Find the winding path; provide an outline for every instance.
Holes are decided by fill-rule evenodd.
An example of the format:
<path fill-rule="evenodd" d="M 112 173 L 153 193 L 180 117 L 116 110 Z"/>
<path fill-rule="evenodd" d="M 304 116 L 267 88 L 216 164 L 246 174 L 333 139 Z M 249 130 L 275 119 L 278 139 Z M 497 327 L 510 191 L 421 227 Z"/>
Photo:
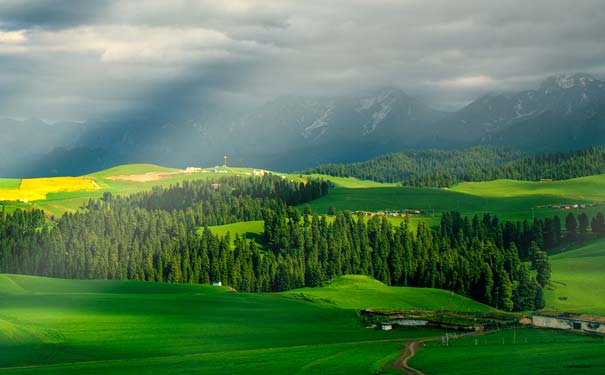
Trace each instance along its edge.
<path fill-rule="evenodd" d="M 407 375 L 425 375 L 422 371 L 412 368 L 408 363 L 409 361 L 416 353 L 418 345 L 426 342 L 440 340 L 441 336 L 431 337 L 407 342 L 401 354 L 393 364 L 393 367 L 399 370 L 403 373 Z"/>
<path fill-rule="evenodd" d="M 423 372 L 410 366 L 409 365 L 409 361 L 413 358 L 416 353 L 419 344 L 423 344 L 427 342 L 440 340 L 443 337 L 441 336 L 432 337 L 424 338 L 407 342 L 404 347 L 400 355 L 397 359 L 392 365 L 393 368 L 400 370 L 403 374 L 410 375 L 425 375 Z M 478 336 L 495 332 L 495 330 L 486 331 L 474 332 L 463 334 L 457 335 L 457 338 L 468 336 Z"/>

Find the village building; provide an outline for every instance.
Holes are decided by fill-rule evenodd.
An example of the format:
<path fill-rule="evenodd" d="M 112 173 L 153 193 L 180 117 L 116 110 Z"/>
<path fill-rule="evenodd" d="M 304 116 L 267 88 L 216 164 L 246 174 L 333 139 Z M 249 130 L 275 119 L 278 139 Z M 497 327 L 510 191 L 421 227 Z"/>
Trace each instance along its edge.
<path fill-rule="evenodd" d="M 555 315 L 551 316 L 545 315 L 532 315 L 532 325 L 536 327 L 566 330 L 600 334 L 605 334 L 605 317 L 598 317 L 586 315 L 576 315 L 565 314 L 561 315 Z"/>

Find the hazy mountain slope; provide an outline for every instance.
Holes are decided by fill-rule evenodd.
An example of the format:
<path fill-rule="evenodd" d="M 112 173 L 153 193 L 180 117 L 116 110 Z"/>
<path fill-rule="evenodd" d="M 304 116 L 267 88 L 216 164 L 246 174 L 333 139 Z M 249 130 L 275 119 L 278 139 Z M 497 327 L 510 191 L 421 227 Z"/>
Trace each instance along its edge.
<path fill-rule="evenodd" d="M 178 167 L 189 165 L 214 165 L 222 162 L 223 155 L 228 155 L 233 165 L 253 165 L 285 171 L 306 168 L 325 163 L 346 163 L 365 160 L 402 149 L 451 149 L 483 144 L 514 148 L 529 152 L 567 151 L 605 144 L 605 82 L 585 74 L 551 76 L 536 89 L 516 92 L 486 94 L 456 112 L 446 113 L 438 111 L 396 88 L 384 88 L 366 96 L 318 97 L 287 96 L 277 98 L 247 113 L 233 113 L 227 107 L 222 109 L 201 107 L 195 118 L 185 114 L 166 115 L 160 106 L 147 113 L 77 124 L 51 124 L 38 120 L 0 120 L 0 174 L 26 176 L 45 174 L 81 174 L 121 163 L 156 163 Z"/>

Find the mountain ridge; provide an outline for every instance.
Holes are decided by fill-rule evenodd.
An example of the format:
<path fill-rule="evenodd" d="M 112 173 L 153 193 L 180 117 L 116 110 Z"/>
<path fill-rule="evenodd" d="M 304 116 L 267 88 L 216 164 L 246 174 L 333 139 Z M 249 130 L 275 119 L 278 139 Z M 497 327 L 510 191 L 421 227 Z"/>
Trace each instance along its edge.
<path fill-rule="evenodd" d="M 569 151 L 605 144 L 605 82 L 585 73 L 550 75 L 535 89 L 484 94 L 457 111 L 445 112 L 437 110 L 398 88 L 387 86 L 364 95 L 309 97 L 293 95 L 278 97 L 255 109 L 242 114 L 220 113 L 202 113 L 198 118 L 168 119 L 164 116 L 154 117 L 152 113 L 120 120 L 90 121 L 84 124 L 68 123 L 49 124 L 40 120 L 0 120 L 0 131 L 7 136 L 0 140 L 0 174 L 36 175 L 49 170 L 57 174 L 81 174 L 114 164 L 142 162 L 151 162 L 169 165 L 214 164 L 226 154 L 234 164 L 252 164 L 271 169 L 290 170 L 303 169 L 318 164 L 361 161 L 387 153 L 408 149 L 459 149 L 481 144 L 509 147 L 531 152 Z M 93 165 L 77 165 L 80 159 Z"/>

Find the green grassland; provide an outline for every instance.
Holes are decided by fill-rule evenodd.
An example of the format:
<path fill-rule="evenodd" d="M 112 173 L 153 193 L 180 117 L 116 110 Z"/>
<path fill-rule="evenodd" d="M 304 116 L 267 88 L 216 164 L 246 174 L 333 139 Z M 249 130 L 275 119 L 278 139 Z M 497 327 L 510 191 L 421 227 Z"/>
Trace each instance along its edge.
<path fill-rule="evenodd" d="M 435 335 L 435 331 L 426 329 L 404 329 L 387 332 L 363 327 L 357 317 L 355 309 L 360 306 L 404 306 L 425 307 L 429 304 L 461 309 L 485 310 L 489 308 L 446 292 L 422 289 L 388 287 L 366 278 L 346 277 L 327 287 L 327 294 L 335 303 L 299 298 L 296 293 L 310 293 L 304 290 L 278 294 L 253 294 L 233 292 L 228 288 L 210 286 L 98 280 L 93 281 L 67 280 L 15 275 L 0 275 L 0 372 L 10 374 L 163 374 L 209 373 L 216 374 L 297 373 L 368 374 L 387 366 L 397 355 L 406 339 Z M 359 302 L 371 293 L 377 293 L 368 303 L 346 302 L 349 295 Z"/>
<path fill-rule="evenodd" d="M 550 260 L 552 268 L 552 284 L 546 289 L 547 309 L 561 311 L 605 315 L 605 239 L 601 239 L 592 243 L 550 256 Z"/>
<path fill-rule="evenodd" d="M 581 209 L 574 209 L 574 213 L 585 212 L 591 216 L 600 210 L 604 210 L 603 201 L 605 201 L 605 175 L 600 175 L 566 181 L 546 182 L 527 182 L 504 180 L 474 183 L 464 183 L 456 186 L 449 190 L 405 187 L 348 188 L 340 187 L 333 188 L 328 195 L 308 204 L 314 211 L 325 213 L 331 205 L 340 210 L 359 210 L 370 211 L 416 209 L 424 211 L 424 218 L 430 218 L 444 211 L 456 210 L 466 215 L 488 212 L 497 214 L 502 218 L 510 220 L 530 219 L 533 215 L 540 217 L 559 215 L 563 216 L 568 213 L 561 209 L 542 207 L 554 204 L 597 204 L 597 206 Z"/>
<path fill-rule="evenodd" d="M 309 300 L 348 309 L 360 310 L 368 308 L 374 308 L 396 310 L 409 310 L 413 309 L 432 310 L 442 310 L 464 312 L 484 312 L 495 311 L 493 308 L 444 290 L 429 288 L 395 287 L 388 286 L 368 276 L 356 275 L 347 275 L 339 278 L 320 288 L 305 288 L 281 293 L 294 298 Z"/>
<path fill-rule="evenodd" d="M 541 196 L 564 197 L 575 199 L 577 201 L 600 202 L 605 201 L 605 175 L 591 176 L 558 181 L 542 181 L 538 182 L 510 180 L 498 180 L 482 182 L 465 182 L 452 187 L 451 191 L 461 192 L 483 197 L 508 197 L 531 196 Z"/>
<path fill-rule="evenodd" d="M 353 177 L 336 177 L 327 175 L 315 174 L 309 175 L 302 175 L 303 178 L 309 177 L 317 179 L 322 179 L 331 182 L 334 186 L 339 187 L 352 189 L 359 188 L 371 188 L 388 187 L 392 187 L 399 186 L 399 184 L 393 183 L 382 183 L 369 180 L 361 180 L 357 178 Z"/>
<path fill-rule="evenodd" d="M 583 374 L 605 374 L 605 343 L 601 337 L 587 336 L 559 331 L 528 329 L 507 330 L 478 337 L 468 337 L 450 340 L 448 347 L 442 346 L 441 341 L 427 342 L 410 361 L 410 365 L 428 374 L 488 374 L 492 375 L 527 374 L 548 374 L 552 375 Z"/>
<path fill-rule="evenodd" d="M 19 188 L 21 181 L 21 179 L 6 178 L 0 178 L 0 189 L 15 189 Z"/>
<path fill-rule="evenodd" d="M 175 168 L 164 167 L 152 164 L 127 164 L 114 167 L 104 170 L 90 174 L 90 176 L 97 177 L 105 178 L 113 176 L 129 175 L 133 175 L 142 174 L 153 172 L 164 173 L 170 173 L 179 171 Z"/>
<path fill-rule="evenodd" d="M 309 204 L 313 210 L 319 213 L 326 213 L 331 205 L 340 210 L 369 211 L 414 209 L 425 211 L 422 215 L 412 215 L 411 220 L 413 225 L 421 220 L 430 224 L 438 220 L 439 212 L 456 210 L 468 215 L 486 212 L 496 213 L 504 219 L 519 220 L 530 218 L 534 215 L 540 217 L 566 214 L 564 210 L 541 207 L 551 204 L 576 204 L 589 203 L 602 205 L 579 210 L 591 215 L 605 208 L 605 175 L 578 178 L 564 181 L 536 182 L 505 180 L 458 184 L 449 190 L 402 187 L 395 184 L 385 184 L 353 178 L 343 178 L 320 175 L 308 176 L 270 172 L 295 181 L 313 177 L 331 181 L 335 187 L 331 190 L 329 195 Z M 252 174 L 255 169 L 226 167 L 206 168 L 207 173 L 176 173 L 178 169 L 164 167 L 147 164 L 133 164 L 120 166 L 91 174 L 99 186 L 99 190 L 87 192 L 49 193 L 47 199 L 34 202 L 29 205 L 41 209 L 57 216 L 67 211 L 79 210 L 88 199 L 100 197 L 106 190 L 115 194 L 129 194 L 151 189 L 154 185 L 167 186 L 187 180 L 206 179 L 232 175 L 246 176 Z M 142 182 L 111 179 L 112 176 L 141 175 L 148 173 L 165 173 L 160 180 Z M 0 179 L 0 188 L 13 188 L 21 181 L 17 179 Z M 227 171 L 225 173 L 212 173 L 215 169 Z M 19 205 L 16 203 L 3 203 L 9 207 Z"/>
<path fill-rule="evenodd" d="M 119 195 L 126 195 L 149 190 L 155 186 L 170 186 L 184 181 L 209 179 L 227 176 L 244 176 L 252 173 L 253 168 L 234 168 L 228 167 L 206 168 L 204 173 L 178 173 L 182 170 L 149 164 L 130 164 L 116 167 L 90 174 L 99 187 L 97 191 L 88 191 L 49 193 L 47 199 L 32 202 L 26 207 L 32 207 L 44 210 L 52 215 L 59 216 L 65 212 L 72 212 L 80 209 L 90 199 L 100 198 L 104 192 L 110 192 Z M 111 177 L 120 176 L 143 175 L 149 173 L 164 174 L 161 179 L 149 181 L 135 181 L 120 179 L 115 179 Z M 5 202 L 6 207 L 19 206 L 18 202 Z M 214 169 L 227 171 L 225 173 L 214 173 Z M 297 178 L 291 175 L 292 179 Z"/>

